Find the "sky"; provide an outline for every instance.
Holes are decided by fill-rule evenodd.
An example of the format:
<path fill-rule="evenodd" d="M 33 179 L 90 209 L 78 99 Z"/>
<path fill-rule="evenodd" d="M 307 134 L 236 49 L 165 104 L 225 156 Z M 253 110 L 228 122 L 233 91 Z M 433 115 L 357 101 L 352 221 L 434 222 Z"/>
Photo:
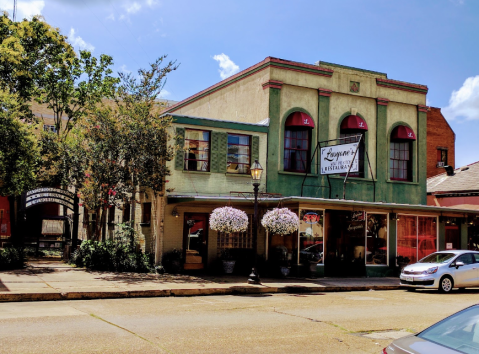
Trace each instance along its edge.
<path fill-rule="evenodd" d="M 49 24 L 58 27 L 76 49 L 89 49 L 96 56 L 107 54 L 114 58 L 114 71 L 133 72 L 146 67 L 160 56 L 167 54 L 169 59 L 179 64 L 178 70 L 169 74 L 162 96 L 167 99 L 180 101 L 270 56 L 311 64 L 319 60 L 387 73 L 389 78 L 428 86 L 427 104 L 441 109 L 456 134 L 456 168 L 479 160 L 479 1 L 475 0 L 310 0 L 285 1 L 281 0 L 201 0 L 17 0 L 17 19 L 41 14 Z M 0 0 L 0 9 L 12 13 L 13 0 Z"/>

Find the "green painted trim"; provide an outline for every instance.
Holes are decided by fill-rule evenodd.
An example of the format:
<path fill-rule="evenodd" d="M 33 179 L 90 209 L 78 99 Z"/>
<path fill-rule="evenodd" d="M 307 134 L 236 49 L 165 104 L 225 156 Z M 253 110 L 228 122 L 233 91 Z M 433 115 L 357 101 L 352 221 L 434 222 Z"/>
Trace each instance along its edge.
<path fill-rule="evenodd" d="M 465 250 L 467 249 L 468 241 L 468 226 L 466 223 L 462 223 L 460 224 L 461 240 L 461 249 Z"/>
<path fill-rule="evenodd" d="M 279 137 L 281 157 L 278 171 L 282 171 L 286 172 L 288 171 L 284 171 L 284 141 L 285 125 L 286 121 L 290 114 L 297 112 L 301 112 L 306 114 L 310 116 L 313 120 L 316 126 L 311 133 L 311 139 L 310 154 L 311 156 L 317 144 L 316 135 L 314 132 L 315 128 L 317 130 L 318 122 L 314 120 L 311 113 L 303 108 L 299 107 L 293 107 L 286 111 L 281 120 L 281 124 L 278 139 Z M 317 173 L 316 168 L 315 170 L 316 165 L 313 161 L 311 172 L 313 173 Z M 305 174 L 300 174 L 303 175 Z"/>
<path fill-rule="evenodd" d="M 388 144 L 387 127 L 387 105 L 381 105 L 379 101 L 377 101 L 376 134 L 376 179 L 378 182 L 376 186 L 376 200 L 385 200 L 386 196 L 386 185 L 385 181 L 388 179 L 389 169 L 389 159 L 388 150 L 383 147 Z"/>
<path fill-rule="evenodd" d="M 318 66 L 318 68 L 306 68 L 308 67 L 294 65 L 275 62 L 271 62 L 271 66 L 294 70 L 319 75 L 331 77 L 333 74 L 332 72 L 325 70 Z"/>
<path fill-rule="evenodd" d="M 373 180 L 370 178 L 366 178 L 352 177 L 348 177 L 348 181 L 353 180 L 353 181 L 364 182 L 368 182 L 373 183 Z M 336 179 L 344 181 L 344 178 L 346 177 L 338 176 L 331 176 L 330 174 L 330 179 Z M 375 183 L 375 180 L 374 181 Z"/>
<path fill-rule="evenodd" d="M 278 135 L 280 131 L 280 109 L 281 91 L 282 90 L 270 87 L 269 89 L 269 105 L 268 114 L 270 121 L 269 132 L 267 142 L 267 168 L 266 191 L 270 192 L 281 189 L 277 186 L 278 182 L 278 175 L 270 172 L 273 171 L 278 171 L 278 153 L 281 157 L 281 151 L 279 145 Z"/>
<path fill-rule="evenodd" d="M 278 174 L 287 175 L 291 175 L 300 176 L 304 177 L 305 173 L 294 172 L 284 171 L 277 171 Z M 320 175 L 316 174 L 308 173 L 308 177 L 316 177 Z"/>
<path fill-rule="evenodd" d="M 421 112 L 418 106 L 417 125 L 418 129 L 417 136 L 418 142 L 417 151 L 418 181 L 424 194 L 422 203 L 427 204 L 427 195 L 426 197 L 427 189 L 427 112 Z"/>
<path fill-rule="evenodd" d="M 386 180 L 386 183 L 404 184 L 409 185 L 418 185 L 421 183 L 417 182 L 404 181 L 396 180 L 388 180 L 390 179 Z"/>
<path fill-rule="evenodd" d="M 400 125 L 404 125 L 408 127 L 414 131 L 410 125 L 402 121 L 398 121 L 391 125 L 387 134 L 387 181 L 392 181 L 389 174 L 390 168 L 389 170 L 390 154 L 390 139 L 392 132 L 394 128 Z M 412 141 L 412 142 L 412 150 L 413 148 L 412 155 L 412 181 L 397 181 L 400 182 L 409 182 L 418 183 L 418 169 L 417 162 L 418 164 L 417 151 L 417 140 Z M 416 139 L 418 139 L 418 135 L 416 130 Z M 424 143 L 426 143 L 426 139 L 424 139 Z M 424 163 L 424 168 L 426 165 Z"/>
<path fill-rule="evenodd" d="M 446 226 L 445 222 L 439 222 L 439 226 L 438 243 L 438 250 L 440 251 L 445 250 L 445 226 Z M 466 246 L 467 248 L 467 245 Z"/>
<path fill-rule="evenodd" d="M 389 223 L 388 226 L 389 236 L 388 243 L 389 253 L 388 257 L 389 263 L 388 263 L 391 268 L 393 268 L 396 266 L 397 246 L 397 220 L 391 220 L 390 218 L 390 214 L 388 214 Z"/>
<path fill-rule="evenodd" d="M 339 138 L 341 129 L 340 128 L 342 122 L 347 116 L 352 115 L 350 111 L 343 113 L 340 118 L 338 122 L 337 129 L 337 138 Z M 365 154 L 363 164 L 363 168 L 364 178 L 367 179 L 369 178 L 369 167 L 367 157 L 365 152 Z M 368 151 L 369 143 L 369 134 L 368 129 L 365 133 L 364 141 L 365 147 Z M 355 113 L 357 115 L 365 121 L 369 128 L 370 125 L 365 117 L 359 113 Z M 348 176 L 348 180 L 350 179 Z"/>
<path fill-rule="evenodd" d="M 428 90 L 427 88 L 424 89 L 416 86 L 419 84 L 414 84 L 406 83 L 402 84 L 402 83 L 397 81 L 393 83 L 394 82 L 386 81 L 377 81 L 376 84 L 383 87 L 402 90 L 414 92 L 418 93 L 427 94 Z"/>
<path fill-rule="evenodd" d="M 212 172 L 204 171 L 196 171 L 182 170 L 182 173 L 194 174 L 207 175 L 211 175 Z"/>
<path fill-rule="evenodd" d="M 331 96 L 318 95 L 318 121 L 319 121 L 317 134 L 318 142 L 323 141 L 329 140 L 330 111 L 330 100 Z M 327 177 L 328 176 L 322 175 L 320 176 L 318 186 L 328 186 Z M 320 188 L 322 197 L 329 196 L 329 188 Z M 317 158 L 316 163 L 317 165 L 320 158 L 320 151 L 317 151 Z"/>
<path fill-rule="evenodd" d="M 332 63 L 327 62 L 323 61 L 320 61 L 319 63 L 320 67 L 322 65 L 330 66 L 347 69 L 356 71 L 379 75 L 383 76 L 387 78 L 387 74 L 385 73 L 358 68 L 349 66 Z"/>
<path fill-rule="evenodd" d="M 269 127 L 235 122 L 230 122 L 226 121 L 216 120 L 201 118 L 195 118 L 184 116 L 179 116 L 172 114 L 173 120 L 173 124 L 184 124 L 200 126 L 229 129 L 253 132 L 261 132 L 266 133 L 269 131 Z"/>
<path fill-rule="evenodd" d="M 228 177 L 235 177 L 246 178 L 251 179 L 251 175 L 249 174 L 239 174 L 229 173 L 225 173 L 225 176 Z"/>

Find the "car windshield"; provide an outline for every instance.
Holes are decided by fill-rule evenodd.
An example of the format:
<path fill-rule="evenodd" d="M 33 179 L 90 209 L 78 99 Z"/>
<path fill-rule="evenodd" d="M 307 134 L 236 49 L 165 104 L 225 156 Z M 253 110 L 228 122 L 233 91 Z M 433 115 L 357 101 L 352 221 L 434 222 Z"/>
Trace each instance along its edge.
<path fill-rule="evenodd" d="M 448 261 L 456 255 L 453 253 L 433 253 L 420 260 L 419 263 L 444 263 Z"/>
<path fill-rule="evenodd" d="M 479 306 L 475 306 L 464 310 L 436 324 L 417 335 L 417 337 L 439 344 L 463 353 L 479 353 Z"/>

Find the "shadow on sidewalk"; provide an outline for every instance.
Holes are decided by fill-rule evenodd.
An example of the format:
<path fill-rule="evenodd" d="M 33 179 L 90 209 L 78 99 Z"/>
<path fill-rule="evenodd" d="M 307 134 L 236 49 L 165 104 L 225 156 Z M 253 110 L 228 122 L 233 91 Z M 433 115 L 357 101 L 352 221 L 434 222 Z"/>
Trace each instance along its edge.
<path fill-rule="evenodd" d="M 90 272 L 92 275 L 96 275 L 95 279 L 116 282 L 121 282 L 127 284 L 140 284 L 145 282 L 164 283 L 189 284 L 210 284 L 214 282 L 212 282 L 201 278 L 188 275 L 172 274 L 165 274 L 161 275 L 159 274 L 137 273 L 114 273 L 94 272 Z"/>

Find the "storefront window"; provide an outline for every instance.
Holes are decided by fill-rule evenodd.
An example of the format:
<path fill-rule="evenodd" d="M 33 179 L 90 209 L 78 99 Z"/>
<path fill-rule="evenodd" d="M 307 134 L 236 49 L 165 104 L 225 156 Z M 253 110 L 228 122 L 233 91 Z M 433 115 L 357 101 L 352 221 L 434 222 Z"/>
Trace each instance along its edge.
<path fill-rule="evenodd" d="M 388 243 L 388 229 L 387 214 L 368 214 L 367 217 L 366 258 L 366 263 L 372 265 L 376 264 L 381 265 L 387 265 Z"/>
<path fill-rule="evenodd" d="M 185 147 L 186 149 L 184 157 L 185 164 L 184 165 L 184 169 L 190 171 L 209 171 L 210 169 L 209 163 L 210 137 L 210 132 L 206 131 L 194 130 L 186 129 L 185 134 Z"/>
<path fill-rule="evenodd" d="M 436 217 L 418 217 L 418 223 L 419 227 L 418 234 L 418 260 L 421 259 L 437 250 L 437 232 Z"/>
<path fill-rule="evenodd" d="M 301 209 L 300 212 L 299 241 L 299 249 L 300 255 L 299 259 L 300 263 L 305 264 L 309 262 L 324 263 L 324 257 L 323 217 L 323 212 L 320 210 L 315 210 Z"/>
<path fill-rule="evenodd" d="M 409 258 L 411 264 L 417 262 L 417 216 L 410 216 L 400 215 L 397 224 L 397 255 Z"/>
<path fill-rule="evenodd" d="M 437 234 L 436 217 L 422 217 L 401 215 L 397 222 L 397 255 L 399 256 L 408 257 L 410 260 L 410 264 L 414 263 L 437 250 Z"/>

